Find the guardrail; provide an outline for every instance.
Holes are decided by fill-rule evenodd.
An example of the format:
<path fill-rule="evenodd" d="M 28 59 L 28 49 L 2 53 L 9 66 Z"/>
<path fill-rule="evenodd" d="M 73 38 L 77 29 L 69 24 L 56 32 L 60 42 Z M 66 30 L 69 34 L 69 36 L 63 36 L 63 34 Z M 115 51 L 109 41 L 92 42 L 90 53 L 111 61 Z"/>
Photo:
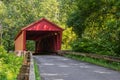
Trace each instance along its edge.
<path fill-rule="evenodd" d="M 30 69 L 29 76 L 29 80 L 35 80 L 35 76 L 34 67 L 33 57 L 31 51 L 30 53 L 30 58 L 31 56 L 30 63 Z"/>
<path fill-rule="evenodd" d="M 104 55 L 101 55 L 89 53 L 83 53 L 71 51 L 68 51 L 64 50 L 66 51 L 62 50 L 60 51 L 58 51 L 58 53 L 59 55 L 70 54 L 82 56 L 86 57 L 90 57 L 98 59 L 103 59 L 109 61 L 116 62 L 120 62 L 120 57 L 116 57 Z"/>
<path fill-rule="evenodd" d="M 17 77 L 17 80 L 35 80 L 34 66 L 33 57 L 31 52 L 25 52 L 23 53 L 22 51 L 22 55 L 24 59 L 23 62 L 23 63 L 20 69 L 20 71 Z"/>

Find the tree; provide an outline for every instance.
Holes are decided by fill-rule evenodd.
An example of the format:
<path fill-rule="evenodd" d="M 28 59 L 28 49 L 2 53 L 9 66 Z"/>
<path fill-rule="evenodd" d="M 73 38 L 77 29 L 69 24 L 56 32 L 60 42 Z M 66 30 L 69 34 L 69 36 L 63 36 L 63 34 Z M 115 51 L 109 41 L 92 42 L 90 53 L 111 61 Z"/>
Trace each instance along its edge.
<path fill-rule="evenodd" d="M 86 26 L 85 22 L 88 17 L 93 13 L 98 10 L 101 4 L 100 0 L 98 4 L 98 1 L 96 0 L 81 0 L 77 1 L 78 4 L 77 5 L 78 9 L 77 7 L 77 10 L 76 10 L 72 13 L 68 19 L 67 24 L 69 25 L 67 26 L 72 26 L 74 31 L 76 32 L 76 35 L 77 33 L 79 37 L 82 37 L 82 33 L 83 33 L 86 27 Z"/>
<path fill-rule="evenodd" d="M 2 15 L 0 14 L 2 22 L 1 20 L 1 22 L 4 30 L 3 31 L 3 44 L 7 50 L 7 51 L 12 50 L 14 50 L 14 39 L 17 34 L 21 28 L 35 21 L 40 19 L 40 18 L 44 17 L 52 21 L 53 22 L 54 22 L 64 28 L 67 28 L 66 21 L 67 17 L 67 13 L 68 15 L 70 10 L 71 13 L 73 5 L 72 7 L 71 5 L 74 3 L 70 0 L 65 1 L 63 0 L 60 1 L 56 0 L 12 0 L 14 1 L 8 0 L 3 0 L 1 1 L 4 6 L 4 7 L 1 8 L 6 12 L 2 14 L 4 15 Z M 69 33 L 68 36 L 70 35 Z M 4 8 L 5 6 L 5 10 Z M 64 9 L 65 7 L 65 11 Z"/>
<path fill-rule="evenodd" d="M 119 55 L 119 47 L 120 45 L 118 43 L 120 42 L 119 35 L 120 31 L 119 25 L 120 27 L 120 16 L 119 18 L 120 9 L 119 11 L 120 1 L 118 0 L 99 0 L 99 2 L 96 0 L 80 0 L 76 3 L 78 3 L 78 9 L 74 11 L 68 19 L 68 25 L 73 27 L 73 29 L 78 36 L 79 38 L 84 39 L 84 38 L 88 40 L 89 42 L 91 41 L 90 45 L 88 43 L 89 47 L 87 48 L 94 47 L 89 51 L 93 52 L 92 51 L 97 48 L 97 51 L 94 52 L 97 53 L 101 52 L 102 54 L 104 53 L 108 54 L 107 53 L 114 55 Z M 92 45 L 91 45 L 93 43 L 94 43 L 98 46 Z M 83 40 L 82 40 L 83 42 L 85 41 Z M 87 42 L 84 43 L 87 44 Z M 102 52 L 101 50 L 102 48 Z"/>

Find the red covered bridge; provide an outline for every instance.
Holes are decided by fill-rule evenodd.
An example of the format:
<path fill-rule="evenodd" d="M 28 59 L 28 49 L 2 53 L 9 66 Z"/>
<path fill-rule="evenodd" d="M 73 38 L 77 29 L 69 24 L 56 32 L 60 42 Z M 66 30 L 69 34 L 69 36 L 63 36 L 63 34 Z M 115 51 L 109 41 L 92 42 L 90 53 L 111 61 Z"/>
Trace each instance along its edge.
<path fill-rule="evenodd" d="M 35 53 L 48 52 L 56 52 L 61 49 L 62 33 L 63 29 L 58 26 L 55 24 L 51 22 L 44 18 L 41 19 L 31 24 L 26 27 L 22 28 L 18 34 L 15 39 L 15 51 L 26 51 L 26 42 L 27 40 L 31 40 L 35 41 Z"/>

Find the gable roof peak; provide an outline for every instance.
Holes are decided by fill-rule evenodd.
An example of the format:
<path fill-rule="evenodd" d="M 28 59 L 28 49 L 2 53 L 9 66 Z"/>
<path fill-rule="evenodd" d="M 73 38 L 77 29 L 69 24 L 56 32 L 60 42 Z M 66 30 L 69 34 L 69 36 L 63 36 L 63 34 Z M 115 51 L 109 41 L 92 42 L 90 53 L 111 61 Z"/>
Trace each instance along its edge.
<path fill-rule="evenodd" d="M 21 30 L 26 30 L 31 27 L 35 25 L 36 24 L 40 23 L 41 21 L 45 21 L 49 23 L 50 24 L 51 24 L 57 28 L 58 28 L 63 31 L 65 29 L 63 29 L 57 25 L 45 18 L 41 18 L 41 19 L 32 23 L 27 26 L 22 28 Z"/>

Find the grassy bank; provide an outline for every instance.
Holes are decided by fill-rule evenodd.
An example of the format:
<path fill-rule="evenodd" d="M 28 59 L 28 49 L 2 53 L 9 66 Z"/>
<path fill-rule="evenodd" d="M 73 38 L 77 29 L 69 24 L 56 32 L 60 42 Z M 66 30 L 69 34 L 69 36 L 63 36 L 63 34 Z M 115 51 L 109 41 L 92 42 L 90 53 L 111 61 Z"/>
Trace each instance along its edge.
<path fill-rule="evenodd" d="M 97 59 L 88 57 L 84 57 L 79 55 L 80 56 L 73 54 L 66 54 L 63 56 L 70 58 L 81 61 L 89 62 L 90 63 L 98 65 L 109 68 L 119 71 L 120 71 L 120 63 L 116 62 L 112 62 L 100 59 Z"/>
<path fill-rule="evenodd" d="M 34 60 L 34 64 L 35 76 L 36 80 L 41 80 L 40 73 L 39 75 L 39 70 L 36 62 Z"/>

